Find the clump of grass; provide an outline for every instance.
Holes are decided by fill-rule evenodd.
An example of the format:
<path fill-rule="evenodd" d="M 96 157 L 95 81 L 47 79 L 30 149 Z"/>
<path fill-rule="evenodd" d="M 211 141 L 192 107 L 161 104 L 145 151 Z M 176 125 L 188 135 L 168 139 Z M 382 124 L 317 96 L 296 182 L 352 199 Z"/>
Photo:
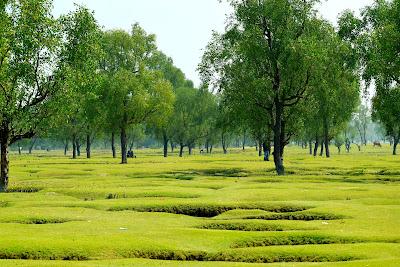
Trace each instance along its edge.
<path fill-rule="evenodd" d="M 8 207 L 9 206 L 9 202 L 4 201 L 0 201 L 0 207 Z"/>
<path fill-rule="evenodd" d="M 360 239 L 348 238 L 331 236 L 317 235 L 291 235 L 287 236 L 274 236 L 268 237 L 258 238 L 247 240 L 242 240 L 235 243 L 230 247 L 235 248 L 258 247 L 270 246 L 274 246 L 289 245 L 291 246 L 296 245 L 305 245 L 328 244 L 350 244 L 367 242 Z"/>
<path fill-rule="evenodd" d="M 357 260 L 360 258 L 350 255 L 328 255 L 320 254 L 322 255 L 306 254 L 291 254 L 283 252 L 279 253 L 275 253 L 260 255 L 245 255 L 238 253 L 226 253 L 222 252 L 214 255 L 209 259 L 212 261 L 223 261 L 236 262 L 259 263 L 267 263 L 290 262 L 341 262 L 348 261 Z"/>
<path fill-rule="evenodd" d="M 61 251 L 42 249 L 36 250 L 17 247 L 11 247 L 4 250 L 0 251 L 0 259 L 5 259 L 9 260 L 13 259 L 24 260 L 59 260 L 78 261 L 89 260 L 89 255 L 88 255 L 81 251 Z"/>
<path fill-rule="evenodd" d="M 42 190 L 44 188 L 32 186 L 12 186 L 7 189 L 7 193 L 36 193 Z"/>
<path fill-rule="evenodd" d="M 35 217 L 29 217 L 27 218 L 23 218 L 14 220 L 6 221 L 6 223 L 10 223 L 29 224 L 36 224 L 40 225 L 47 224 L 60 224 L 68 222 L 74 221 L 74 220 L 66 218 L 55 218 Z"/>
<path fill-rule="evenodd" d="M 210 223 L 197 226 L 197 228 L 201 229 L 220 230 L 224 230 L 243 231 L 283 231 L 284 229 L 282 226 L 278 225 L 271 225 L 263 224 L 249 223 L 227 222 L 221 222 L 217 223 Z"/>
<path fill-rule="evenodd" d="M 336 220 L 343 219 L 347 218 L 345 216 L 327 213 L 319 213 L 311 212 L 305 213 L 295 212 L 292 212 L 288 213 L 274 213 L 255 216 L 248 216 L 243 219 L 250 219 L 271 220 L 296 220 L 303 221 L 324 220 Z"/>
<path fill-rule="evenodd" d="M 246 177 L 250 174 L 248 172 L 243 169 L 239 168 L 234 168 L 228 169 L 224 168 L 221 168 L 217 169 L 209 169 L 198 171 L 207 176 L 211 176 L 230 177 Z"/>
<path fill-rule="evenodd" d="M 328 255 L 320 254 L 322 255 L 306 254 L 292 254 L 285 252 L 280 252 L 264 254 L 257 254 L 253 255 L 246 253 L 242 253 L 238 251 L 226 251 L 215 253 L 209 253 L 202 251 L 185 251 L 159 250 L 143 251 L 137 250 L 139 251 L 126 251 L 119 254 L 126 258 L 142 258 L 160 260 L 189 261 L 207 261 L 230 262 L 262 263 L 287 262 L 334 262 L 355 260 L 360 258 L 349 255 Z"/>
<path fill-rule="evenodd" d="M 119 211 L 130 210 L 140 212 L 162 212 L 169 213 L 186 215 L 196 217 L 205 217 L 209 218 L 214 217 L 228 211 L 236 209 L 258 209 L 266 211 L 275 212 L 284 212 L 303 211 L 309 209 L 309 207 L 301 206 L 278 205 L 274 206 L 257 205 L 249 204 L 228 205 L 202 204 L 178 204 L 174 205 L 170 205 L 144 206 L 119 206 L 108 209 L 110 211 Z"/>

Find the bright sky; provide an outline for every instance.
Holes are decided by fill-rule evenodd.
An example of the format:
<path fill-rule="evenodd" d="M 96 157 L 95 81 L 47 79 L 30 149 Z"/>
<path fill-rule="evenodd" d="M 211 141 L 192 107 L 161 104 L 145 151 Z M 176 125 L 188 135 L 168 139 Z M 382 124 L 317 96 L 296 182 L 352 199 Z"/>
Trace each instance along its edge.
<path fill-rule="evenodd" d="M 83 4 L 95 11 L 95 16 L 99 23 L 107 29 L 118 28 L 128 30 L 133 23 L 138 22 L 147 32 L 156 34 L 159 49 L 169 56 L 173 58 L 175 65 L 183 70 L 188 79 L 192 79 L 197 86 L 200 82 L 199 77 L 196 71 L 197 66 L 201 59 L 202 51 L 209 41 L 213 30 L 223 32 L 226 14 L 230 9 L 226 3 L 221 3 L 217 0 L 104 0 L 54 0 L 54 15 L 58 17 L 60 14 L 64 14 L 74 9 L 74 3 Z M 371 4 L 373 0 L 323 0 L 319 8 L 323 16 L 334 23 L 339 13 L 346 9 L 350 9 L 357 11 L 366 5 Z"/>

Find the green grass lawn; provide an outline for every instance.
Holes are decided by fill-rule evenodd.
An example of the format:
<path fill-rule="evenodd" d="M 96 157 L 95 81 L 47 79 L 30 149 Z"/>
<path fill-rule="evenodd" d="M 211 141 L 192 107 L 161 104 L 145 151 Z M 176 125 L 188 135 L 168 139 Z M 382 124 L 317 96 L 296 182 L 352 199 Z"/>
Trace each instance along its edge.
<path fill-rule="evenodd" d="M 307 156 L 307 151 L 291 146 L 286 152 L 285 164 L 289 175 L 282 177 L 275 176 L 273 163 L 264 163 L 252 147 L 245 151 L 235 150 L 229 154 L 197 155 L 180 158 L 174 155 L 164 160 L 159 151 L 149 150 L 137 151 L 138 158 L 130 160 L 129 164 L 124 166 L 104 152 L 95 152 L 92 159 L 73 160 L 57 152 L 38 152 L 32 156 L 11 154 L 11 193 L 0 194 L 0 260 L 0 266 L 237 266 L 297 266 L 400 266 L 400 158 L 391 155 L 390 148 L 364 148 L 362 152 L 354 150 L 349 154 L 337 155 L 335 150 L 331 159 Z"/>

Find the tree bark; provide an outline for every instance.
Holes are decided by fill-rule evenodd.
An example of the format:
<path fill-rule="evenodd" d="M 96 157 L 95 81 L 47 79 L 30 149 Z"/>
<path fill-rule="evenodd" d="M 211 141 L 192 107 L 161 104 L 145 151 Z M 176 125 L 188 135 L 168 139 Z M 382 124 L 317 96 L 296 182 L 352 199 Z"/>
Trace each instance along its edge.
<path fill-rule="evenodd" d="M 168 143 L 169 141 L 167 135 L 165 131 L 163 131 L 163 154 L 164 158 L 167 158 L 168 156 Z"/>
<path fill-rule="evenodd" d="M 205 147 L 206 145 L 206 151 L 208 155 L 210 152 L 209 141 L 207 138 L 206 142 Z"/>
<path fill-rule="evenodd" d="M 179 157 L 183 157 L 183 152 L 184 146 L 181 142 L 180 147 Z"/>
<path fill-rule="evenodd" d="M 397 146 L 399 142 L 400 138 L 400 136 L 399 134 L 396 138 L 396 135 L 393 139 L 394 143 L 393 141 L 393 155 L 397 155 Z"/>
<path fill-rule="evenodd" d="M 225 137 L 224 133 L 222 133 L 221 138 L 222 145 L 223 149 L 223 153 L 226 154 L 227 154 L 227 149 Z"/>
<path fill-rule="evenodd" d="M 8 130 L 3 130 L 0 137 L 1 139 L 1 161 L 0 163 L 1 167 L 0 174 L 0 192 L 6 192 L 8 188 L 9 176 L 9 166 L 8 151 L 10 139 L 10 134 Z"/>
<path fill-rule="evenodd" d="M 68 155 L 67 154 L 68 148 L 68 143 L 69 143 L 68 139 L 66 139 L 64 147 L 64 156 Z"/>
<path fill-rule="evenodd" d="M 211 145 L 210 148 L 210 154 L 212 154 L 213 149 L 213 145 Z"/>
<path fill-rule="evenodd" d="M 324 137 L 325 149 L 325 153 L 327 158 L 330 158 L 329 141 L 329 128 L 328 123 L 326 117 L 324 120 Z"/>
<path fill-rule="evenodd" d="M 312 155 L 313 155 L 313 151 L 312 142 L 310 139 L 309 144 L 309 154 Z"/>
<path fill-rule="evenodd" d="M 192 155 L 193 151 L 193 146 L 191 145 L 188 146 L 189 154 L 190 155 Z"/>
<path fill-rule="evenodd" d="M 76 159 L 77 157 L 77 153 L 76 138 L 76 134 L 73 134 L 72 138 L 73 150 L 73 157 L 71 158 Z"/>
<path fill-rule="evenodd" d="M 77 156 L 80 157 L 81 155 L 81 144 L 79 138 L 76 138 L 76 146 Z"/>
<path fill-rule="evenodd" d="M 318 152 L 319 142 L 318 134 L 317 136 L 316 134 L 316 139 L 314 147 L 314 154 L 313 152 L 314 157 L 316 157 Z"/>
<path fill-rule="evenodd" d="M 86 150 L 87 158 L 90 159 L 91 157 L 91 141 L 90 134 L 87 134 L 86 139 Z"/>
<path fill-rule="evenodd" d="M 321 143 L 320 156 L 322 157 L 324 153 L 324 144 L 325 146 L 323 139 Z"/>
<path fill-rule="evenodd" d="M 127 164 L 127 141 L 126 128 L 127 127 L 123 126 L 121 128 L 121 134 L 120 132 L 121 138 L 121 164 Z"/>
<path fill-rule="evenodd" d="M 247 136 L 246 138 L 246 130 L 244 130 L 243 133 L 243 138 L 242 149 L 244 152 L 245 149 Z"/>
<path fill-rule="evenodd" d="M 29 152 L 27 153 L 32 154 L 32 149 L 33 151 L 34 146 L 37 141 L 38 138 L 36 137 L 34 137 L 31 143 L 29 148 Z"/>
<path fill-rule="evenodd" d="M 274 150 L 273 154 L 274 158 L 275 168 L 278 175 L 285 175 L 285 171 L 283 163 L 282 152 L 282 144 L 281 140 L 282 134 L 282 125 L 283 109 L 283 105 L 276 97 L 275 102 L 276 107 L 275 110 L 275 115 L 274 136 Z"/>
<path fill-rule="evenodd" d="M 116 158 L 116 154 L 115 139 L 115 134 L 116 133 L 112 132 L 111 141 L 111 146 L 113 158 Z"/>
<path fill-rule="evenodd" d="M 262 155 L 262 142 L 260 141 L 257 147 L 258 147 L 258 154 L 260 158 Z"/>

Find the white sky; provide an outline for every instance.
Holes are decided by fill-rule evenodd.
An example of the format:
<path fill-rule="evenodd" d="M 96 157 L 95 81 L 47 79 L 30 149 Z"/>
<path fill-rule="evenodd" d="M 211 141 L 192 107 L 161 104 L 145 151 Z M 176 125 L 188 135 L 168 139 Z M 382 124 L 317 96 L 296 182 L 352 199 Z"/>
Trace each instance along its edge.
<path fill-rule="evenodd" d="M 226 14 L 230 9 L 226 3 L 221 3 L 217 0 L 54 0 L 54 15 L 57 17 L 74 9 L 74 3 L 83 4 L 95 12 L 95 16 L 99 23 L 107 29 L 118 28 L 128 30 L 133 23 L 138 22 L 149 33 L 153 33 L 157 35 L 157 42 L 159 49 L 169 56 L 173 58 L 174 62 L 177 67 L 181 68 L 188 78 L 194 81 L 195 85 L 199 85 L 200 81 L 196 70 L 197 66 L 201 59 L 202 51 L 209 41 L 213 30 L 223 32 Z M 351 9 L 356 11 L 365 6 L 372 3 L 373 0 L 323 0 L 319 8 L 323 17 L 335 23 L 339 13 L 346 9 Z"/>

